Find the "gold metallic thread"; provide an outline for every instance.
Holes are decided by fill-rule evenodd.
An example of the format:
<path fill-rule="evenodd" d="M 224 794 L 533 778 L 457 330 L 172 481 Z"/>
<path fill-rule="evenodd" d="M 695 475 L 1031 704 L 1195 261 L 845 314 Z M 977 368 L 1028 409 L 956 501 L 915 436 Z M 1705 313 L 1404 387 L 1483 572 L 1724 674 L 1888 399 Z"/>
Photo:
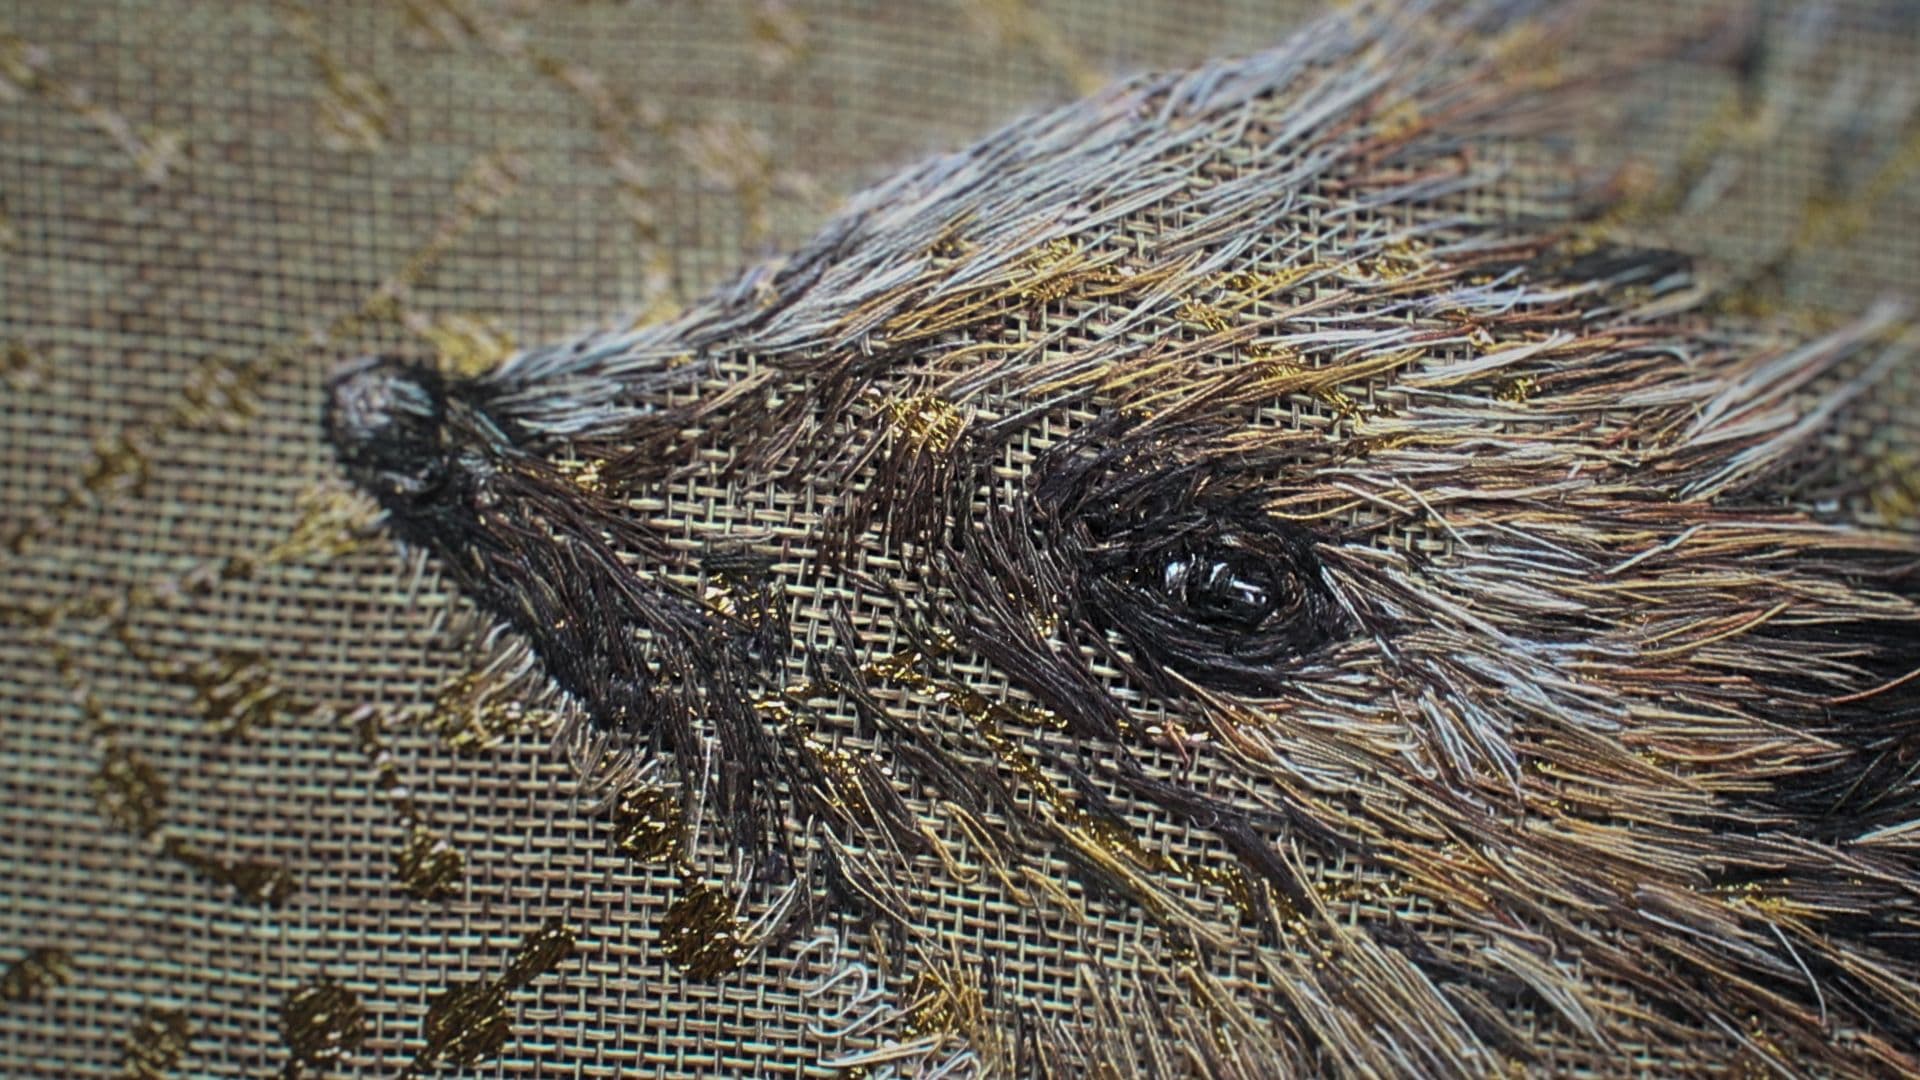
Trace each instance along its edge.
<path fill-rule="evenodd" d="M 94 444 L 93 455 L 81 474 L 80 485 L 86 493 L 94 497 L 117 496 L 137 498 L 143 495 L 151 474 L 151 465 L 146 447 L 130 433 L 124 431 L 100 437 Z"/>
<path fill-rule="evenodd" d="M 577 932 L 555 916 L 523 938 L 499 979 L 456 984 L 435 996 L 421 1027 L 425 1046 L 401 1074 L 403 1078 L 419 1077 L 445 1063 L 465 1070 L 498 1054 L 512 1034 L 512 1020 L 507 997 L 557 968 L 574 952 Z"/>
<path fill-rule="evenodd" d="M 184 1010 L 148 1006 L 123 1042 L 120 1076 L 129 1080 L 162 1080 L 175 1069 L 190 1047 L 192 1029 Z"/>
<path fill-rule="evenodd" d="M 284 3 L 280 5 L 283 26 L 304 46 L 325 87 L 317 99 L 316 123 L 321 143 L 331 150 L 369 152 L 380 148 L 391 133 L 393 105 L 390 94 L 372 77 L 349 67 L 328 47 L 314 25 L 312 13 L 303 5 Z"/>
<path fill-rule="evenodd" d="M 966 417 L 952 404 L 932 395 L 921 394 L 902 398 L 889 399 L 883 407 L 895 430 L 917 448 L 936 456 L 951 451 L 965 429 Z"/>
<path fill-rule="evenodd" d="M 1920 454 L 1906 452 L 1890 456 L 1880 467 L 1869 498 L 1872 511 L 1883 520 L 1896 526 L 1908 524 L 1920 518 Z"/>
<path fill-rule="evenodd" d="M 555 462 L 560 473 L 582 490 L 592 493 L 602 493 L 606 486 L 601 474 L 605 462 L 600 460 Z"/>
<path fill-rule="evenodd" d="M 1056 70 L 1077 93 L 1086 94 L 1097 90 L 1108 80 L 1074 45 L 1071 38 L 1029 0 L 971 0 L 967 8 L 1001 43 L 1022 45 L 1031 50 L 1035 56 Z"/>
<path fill-rule="evenodd" d="M 871 764 L 873 755 L 856 753 L 837 746 L 808 728 L 793 707 L 803 703 L 815 690 L 809 682 L 756 698 L 752 707 L 764 718 L 784 728 L 807 755 L 825 783 L 819 793 L 830 806 L 842 814 L 871 823 L 875 817 L 872 801 L 866 790 L 866 781 L 862 766 Z"/>
<path fill-rule="evenodd" d="M 439 900 L 455 893 L 465 869 L 464 855 L 438 832 L 427 826 L 415 823 L 411 826 L 405 839 L 394 855 L 396 873 L 403 887 L 411 894 L 420 900 Z"/>
<path fill-rule="evenodd" d="M 55 75 L 46 62 L 47 50 L 31 45 L 0 23 L 0 88 L 33 94 L 74 112 L 117 145 L 132 162 L 143 182 L 156 186 L 165 182 L 171 173 L 185 164 L 188 150 L 185 133 L 173 128 L 139 128 L 125 115 L 105 106 L 94 92 Z"/>
<path fill-rule="evenodd" d="M 619 794 L 610 808 L 614 847 L 638 863 L 676 862 L 681 855 L 684 814 L 679 800 L 668 790 L 651 786 L 638 786 L 626 790 Z"/>
<path fill-rule="evenodd" d="M 455 892 L 464 868 L 464 857 L 433 824 L 409 792 L 382 734 L 383 717 L 376 710 L 366 709 L 361 712 L 356 723 L 357 740 L 361 751 L 374 766 L 376 785 L 388 796 L 409 831 L 394 852 L 395 870 L 402 887 L 419 900 L 439 900 Z"/>
<path fill-rule="evenodd" d="M 0 383 L 14 390 L 24 390 L 36 380 L 44 367 L 44 361 L 24 344 L 16 341 L 0 342 Z"/>
<path fill-rule="evenodd" d="M 0 974 L 0 1001 L 19 1003 L 39 997 L 52 988 L 68 984 L 72 971 L 72 957 L 66 950 L 55 947 L 38 947 L 30 951 Z"/>
<path fill-rule="evenodd" d="M 504 1047 L 512 1032 L 512 1018 L 506 1007 L 506 990 L 496 982 L 457 984 L 435 997 L 421 1028 L 427 1045 L 402 1077 L 418 1076 L 434 1066 L 445 1063 L 464 1070 L 494 1056 Z"/>
<path fill-rule="evenodd" d="M 804 57 L 808 49 L 806 24 L 787 0 L 760 0 L 750 18 L 750 28 L 756 60 L 763 70 L 771 74 L 783 71 Z"/>
<path fill-rule="evenodd" d="M 233 889 L 244 899 L 257 904 L 277 905 L 297 891 L 297 881 L 290 870 L 275 861 L 250 857 L 230 860 L 214 855 L 178 835 L 167 835 L 162 842 L 162 851 L 171 858 L 189 867 L 206 879 Z"/>
<path fill-rule="evenodd" d="M 577 932 L 555 916 L 549 919 L 539 928 L 526 935 L 507 964 L 504 980 L 510 987 L 519 988 L 555 969 L 573 953 L 577 939 Z"/>
<path fill-rule="evenodd" d="M 1532 376 L 1522 376 L 1509 381 L 1496 395 L 1498 400 L 1511 404 L 1524 404 L 1533 396 L 1537 387 L 1537 379 Z"/>
<path fill-rule="evenodd" d="M 925 654 L 905 650 L 869 664 L 863 671 L 869 677 L 898 682 L 939 702 L 953 705 L 972 722 L 982 738 L 1007 767 L 1026 784 L 1036 797 L 1052 810 L 1063 838 L 1126 880 L 1132 876 L 1125 868 L 1180 876 L 1218 888 L 1241 910 L 1250 910 L 1252 900 L 1246 875 L 1237 867 L 1207 866 L 1147 849 L 1122 824 L 1097 817 L 1082 809 L 1074 798 L 1062 791 L 1006 730 L 1007 720 L 1032 725 L 1036 720 L 990 700 L 963 684 L 937 681 L 924 673 Z M 1164 912 L 1164 905 L 1156 897 L 1141 894 L 1138 898 L 1151 909 Z"/>
<path fill-rule="evenodd" d="M 438 688 L 426 724 L 450 749 L 468 753 L 489 749 L 512 737 L 536 728 L 545 714 L 526 708 L 516 696 L 501 692 L 502 687 L 482 671 L 473 670 L 449 679 Z"/>
<path fill-rule="evenodd" d="M 190 665 L 181 665 L 171 680 L 189 687 L 194 691 L 203 714 L 216 733 L 225 740 L 249 738 L 259 727 L 269 725 L 289 710 L 290 695 L 276 680 L 266 660 L 259 652 L 251 650 L 225 650 L 210 660 Z"/>
<path fill-rule="evenodd" d="M 282 901 L 298 887 L 290 871 L 270 860 L 251 858 L 230 861 L 209 854 L 177 834 L 168 834 L 164 819 L 169 793 L 161 774 L 141 752 L 121 745 L 119 734 L 103 707 L 83 680 L 70 651 L 57 643 L 53 649 L 56 667 L 75 693 L 75 698 L 101 747 L 101 763 L 90 785 L 98 809 L 107 820 L 120 829 L 149 840 L 159 852 L 187 866 L 208 879 L 231 887 L 251 902 L 271 904 Z"/>
<path fill-rule="evenodd" d="M 92 785 L 94 798 L 103 815 L 117 827 L 139 836 L 153 835 L 160 827 L 167 800 L 167 789 L 164 781 L 148 759 L 138 751 L 123 748 L 117 745 L 108 746 Z"/>
<path fill-rule="evenodd" d="M 295 989 L 287 995 L 280 1008 L 280 1030 L 291 1054 L 285 1076 L 296 1077 L 305 1069 L 323 1069 L 337 1064 L 348 1054 L 362 1045 L 368 1035 L 365 1008 L 356 994 L 337 983 L 325 979 Z"/>
<path fill-rule="evenodd" d="M 906 996 L 909 1003 L 907 1017 L 903 1030 L 909 1038 L 953 1031 L 957 1027 L 958 1009 L 953 990 L 938 977 L 927 971 L 922 971 L 915 978 Z"/>
<path fill-rule="evenodd" d="M 489 319 L 453 314 L 431 318 L 410 316 L 404 321 L 408 328 L 431 343 L 436 351 L 436 365 L 448 375 L 462 378 L 478 376 L 492 370 L 514 353 L 518 347 L 512 335 Z"/>
<path fill-rule="evenodd" d="M 287 535 L 268 550 L 263 558 L 266 562 L 277 565 L 311 561 L 322 562 L 341 557 L 370 545 L 380 514 L 377 504 L 338 488 L 315 488 L 302 493 L 296 498 L 300 516 Z"/>
<path fill-rule="evenodd" d="M 249 738 L 261 727 L 268 726 L 299 708 L 291 693 L 280 684 L 264 654 L 255 649 L 227 649 L 199 661 L 178 661 L 166 657 L 140 637 L 129 614 L 134 607 L 169 604 L 181 594 L 210 592 L 217 582 L 246 577 L 258 569 L 255 561 L 241 556 L 203 564 L 176 580 L 171 588 L 158 592 L 137 587 L 130 591 L 109 623 L 107 633 L 159 681 L 192 689 L 201 713 L 220 738 L 232 740 Z"/>
<path fill-rule="evenodd" d="M 745 959 L 746 947 L 743 928 L 731 900 L 719 890 L 703 884 L 691 883 L 670 908 L 664 920 L 661 935 L 668 959 L 694 980 L 711 981 L 738 968 Z"/>

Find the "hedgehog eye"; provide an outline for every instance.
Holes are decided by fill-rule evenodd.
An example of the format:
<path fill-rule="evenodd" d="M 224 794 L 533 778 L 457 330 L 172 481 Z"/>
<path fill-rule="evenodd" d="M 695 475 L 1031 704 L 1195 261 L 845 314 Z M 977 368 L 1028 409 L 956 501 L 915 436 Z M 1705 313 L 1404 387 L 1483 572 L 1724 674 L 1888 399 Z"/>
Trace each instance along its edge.
<path fill-rule="evenodd" d="M 1310 536 L 1255 513 L 1236 513 L 1138 521 L 1096 541 L 1095 572 L 1084 580 L 1082 595 L 1097 623 L 1129 643 L 1136 659 L 1224 689 L 1257 692 L 1279 689 L 1297 663 L 1343 635 L 1344 629 L 1319 567 Z"/>
<path fill-rule="evenodd" d="M 1244 553 L 1218 549 L 1187 547 L 1168 553 L 1160 569 L 1160 587 L 1169 599 L 1183 604 L 1196 619 L 1226 628 L 1254 630 L 1274 615 L 1281 605 L 1281 596 L 1287 585 L 1270 567 Z"/>
<path fill-rule="evenodd" d="M 1245 473 L 1191 450 L 1231 431 L 1203 420 L 1140 434 L 1129 415 L 1116 415 L 1047 450 L 1035 464 L 1031 502 L 1023 514 L 1028 531 L 1018 546 L 1048 554 L 1057 573 L 1047 575 L 1091 642 L 1124 670 L 1153 682 L 1169 676 L 1216 689 L 1261 694 L 1280 690 L 1300 667 L 1353 632 L 1320 556 L 1329 536 L 1268 512 L 1269 478 L 1292 466 L 1290 459 L 1245 463 Z M 993 533 L 994 542 L 980 548 L 986 564 L 1017 574 L 1024 560 Z"/>

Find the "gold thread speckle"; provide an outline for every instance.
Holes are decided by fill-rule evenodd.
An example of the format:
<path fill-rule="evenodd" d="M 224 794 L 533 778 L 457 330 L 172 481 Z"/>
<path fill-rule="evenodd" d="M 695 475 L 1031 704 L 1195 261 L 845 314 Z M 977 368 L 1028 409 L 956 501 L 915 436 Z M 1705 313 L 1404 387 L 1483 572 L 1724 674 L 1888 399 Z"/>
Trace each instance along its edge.
<path fill-rule="evenodd" d="M 80 486 L 93 497 L 105 497 L 123 495 L 136 498 L 144 494 L 151 475 L 151 464 L 146 448 L 130 432 L 123 432 L 101 437 L 93 447 L 94 454 L 81 475 Z"/>
<path fill-rule="evenodd" d="M 394 853 L 397 875 L 404 889 L 420 900 L 437 900 L 453 893 L 464 868 L 464 857 L 432 824 L 424 810 L 415 802 L 383 737 L 383 715 L 369 706 L 359 711 L 354 725 L 359 749 L 374 765 L 376 785 L 389 797 L 409 831 Z"/>
<path fill-rule="evenodd" d="M 707 182 L 732 193 L 740 202 L 750 237 L 766 236 L 772 226 L 766 204 L 774 181 L 770 142 L 765 133 L 734 117 L 717 117 L 679 129 L 672 143 L 681 156 Z"/>
<path fill-rule="evenodd" d="M 19 960 L 10 965 L 0 979 L 0 1000 L 17 1003 L 27 1001 L 40 996 L 51 988 L 64 985 L 70 981 L 72 961 L 68 951 L 55 947 L 39 947 L 31 950 Z"/>
<path fill-rule="evenodd" d="M 955 1031 L 958 1025 L 958 1003 L 952 988 L 932 972 L 923 970 L 915 978 L 906 996 L 909 1002 L 904 1030 L 910 1038 Z"/>
<path fill-rule="evenodd" d="M 113 745 L 107 748 L 92 784 L 94 798 L 103 815 L 117 827 L 139 836 L 151 836 L 160 828 L 167 799 L 167 791 L 164 781 L 148 759 L 137 751 Z"/>
<path fill-rule="evenodd" d="M 402 1073 L 403 1078 L 414 1078 L 443 1063 L 467 1069 L 499 1053 L 512 1033 L 512 1019 L 507 1006 L 508 995 L 557 968 L 573 953 L 577 938 L 576 932 L 557 918 L 550 918 L 538 929 L 525 936 L 499 979 L 453 985 L 434 998 L 421 1028 L 426 1045 Z"/>
<path fill-rule="evenodd" d="M 600 473 L 606 462 L 598 459 L 588 460 L 569 460 L 557 462 L 556 466 L 561 474 L 582 490 L 591 493 L 603 493 L 606 485 Z"/>
<path fill-rule="evenodd" d="M 1871 487 L 1870 504 L 1873 513 L 1883 520 L 1896 525 L 1904 525 L 1920 518 L 1920 455 L 1912 451 L 1890 454 L 1878 467 L 1876 481 Z"/>
<path fill-rule="evenodd" d="M 480 669 L 452 677 L 438 688 L 425 724 L 450 748 L 467 754 L 492 748 L 508 738 L 536 728 L 547 714 L 526 708 L 517 696 L 503 692 L 503 685 Z"/>
<path fill-rule="evenodd" d="M 250 857 L 230 860 L 213 855 L 179 836 L 167 836 L 161 846 L 166 854 L 210 880 L 233 889 L 244 899 L 261 905 L 277 905 L 297 891 L 297 881 L 290 870 L 274 861 Z"/>
<path fill-rule="evenodd" d="M 210 660 L 180 667 L 169 680 L 188 686 L 194 691 L 203 714 L 214 731 L 223 739 L 235 740 L 248 738 L 260 727 L 271 724 L 289 710 L 290 694 L 279 685 L 264 657 L 254 650 L 225 650 Z"/>
<path fill-rule="evenodd" d="M 675 862 L 681 853 L 684 816 L 679 800 L 668 790 L 650 786 L 640 786 L 624 790 L 611 805 L 610 812 L 615 848 L 637 862 Z"/>
<path fill-rule="evenodd" d="M 441 899 L 453 893 L 465 869 L 464 856 L 442 835 L 430 827 L 415 822 L 395 855 L 396 872 L 404 888 L 417 898 L 424 900 Z"/>
<path fill-rule="evenodd" d="M 378 505 L 343 488 L 325 487 L 306 490 L 297 497 L 299 516 L 287 535 L 267 551 L 263 561 L 278 565 L 338 558 L 370 545 L 380 513 Z"/>
<path fill-rule="evenodd" d="M 23 343 L 16 341 L 0 342 L 0 382 L 17 391 L 27 389 L 38 380 L 45 366 L 43 359 Z M 0 217 L 0 248 L 5 248 L 4 231 L 6 227 L 4 217 Z"/>
<path fill-rule="evenodd" d="M 703 884 L 693 884 L 671 906 L 664 921 L 662 939 L 668 958 L 691 978 L 700 981 L 710 981 L 735 970 L 744 962 L 746 951 L 745 933 L 731 900 L 719 890 Z"/>
<path fill-rule="evenodd" d="M 291 3 L 281 4 L 284 26 L 305 48 L 324 85 L 317 99 L 316 124 L 322 144 L 332 150 L 344 152 L 370 152 L 381 147 L 391 132 L 393 107 L 390 94 L 375 78 L 346 66 L 326 45 L 315 25 L 313 15 L 306 7 Z"/>
<path fill-rule="evenodd" d="M 1052 811 L 1053 824 L 1064 840 L 1130 885 L 1141 882 L 1137 871 L 1180 875 L 1219 889 L 1242 911 L 1253 909 L 1249 879 L 1238 867 L 1205 865 L 1150 850 L 1120 824 L 1086 811 L 1071 794 L 1061 789 L 1023 749 L 1005 725 L 1009 721 L 1038 726 L 1044 718 L 1024 716 L 962 684 L 942 683 L 921 670 L 929 655 L 907 649 L 870 663 L 862 671 L 868 677 L 898 682 L 941 703 L 952 705 L 970 720 L 983 741 Z M 1159 914 L 1172 914 L 1160 897 L 1135 887 L 1136 898 Z"/>
<path fill-rule="evenodd" d="M 792 66 L 806 54 L 808 33 L 806 25 L 786 0 L 761 0 L 752 14 L 750 24 L 756 58 L 763 70 L 770 74 L 778 73 Z"/>
<path fill-rule="evenodd" d="M 436 997 L 423 1023 L 423 1034 L 428 1044 L 404 1076 L 417 1076 L 428 1066 L 444 1063 L 460 1068 L 469 1068 L 497 1054 L 505 1045 L 512 1032 L 512 1019 L 505 1007 L 506 990 L 496 982 L 457 984 Z"/>
<path fill-rule="evenodd" d="M 436 366 L 449 375 L 464 378 L 477 376 L 492 371 L 517 350 L 515 339 L 492 320 L 448 313 L 431 319 L 410 314 L 404 321 L 408 328 L 432 344 L 436 352 Z"/>
<path fill-rule="evenodd" d="M 1531 398 L 1537 389 L 1537 379 L 1532 376 L 1521 376 L 1511 380 L 1498 391 L 1496 399 L 1509 404 L 1523 404 Z"/>
<path fill-rule="evenodd" d="M 945 454 L 951 450 L 963 433 L 967 422 L 966 416 L 951 403 L 932 395 L 922 394 L 886 400 L 883 407 L 894 428 L 915 447 L 934 454 Z"/>
<path fill-rule="evenodd" d="M 280 1009 L 280 1029 L 290 1052 L 290 1059 L 284 1076 L 298 1077 L 304 1069 L 330 1067 L 364 1043 L 367 1033 L 365 1008 L 356 994 L 337 983 L 324 979 L 296 989 L 288 994 Z"/>
<path fill-rule="evenodd" d="M 1025 46 L 1040 60 L 1054 68 L 1077 93 L 1092 94 L 1106 83 L 1107 77 L 1088 61 L 1054 23 L 1028 0 L 972 0 L 966 8 L 1001 44 Z"/>
<path fill-rule="evenodd" d="M 252 902 L 271 904 L 281 902 L 297 887 L 291 872 L 269 860 L 250 858 L 230 861 L 210 854 L 179 835 L 168 835 L 164 819 L 169 793 L 161 774 L 141 752 L 121 745 L 115 725 L 83 679 L 70 651 L 56 643 L 53 650 L 56 668 L 75 693 L 75 699 L 101 746 L 101 763 L 90 785 L 97 807 L 110 823 L 155 845 L 158 851 L 214 881 L 231 887 Z"/>
<path fill-rule="evenodd" d="M 0 23 L 0 96 L 31 94 L 56 103 L 78 115 L 117 145 L 129 157 L 145 183 L 159 185 L 186 161 L 187 143 L 184 133 L 170 128 L 139 129 L 124 115 L 98 102 L 87 88 L 54 75 L 49 65 L 47 49 L 28 43 Z"/>
<path fill-rule="evenodd" d="M 120 1075 L 128 1080 L 161 1080 L 175 1069 L 190 1047 L 192 1030 L 184 1010 L 148 1006 L 124 1041 Z"/>

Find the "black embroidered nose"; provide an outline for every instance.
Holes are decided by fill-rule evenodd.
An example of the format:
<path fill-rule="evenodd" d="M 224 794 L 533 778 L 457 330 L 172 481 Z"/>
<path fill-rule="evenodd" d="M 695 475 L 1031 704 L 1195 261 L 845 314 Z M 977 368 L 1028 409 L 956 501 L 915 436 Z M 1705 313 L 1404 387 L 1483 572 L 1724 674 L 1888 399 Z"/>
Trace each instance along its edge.
<path fill-rule="evenodd" d="M 426 366 L 376 357 L 356 361 L 337 372 L 331 380 L 325 414 L 326 431 L 340 458 L 359 482 L 383 491 L 414 488 L 441 441 L 441 431 L 445 418 L 445 381 L 439 373 Z"/>

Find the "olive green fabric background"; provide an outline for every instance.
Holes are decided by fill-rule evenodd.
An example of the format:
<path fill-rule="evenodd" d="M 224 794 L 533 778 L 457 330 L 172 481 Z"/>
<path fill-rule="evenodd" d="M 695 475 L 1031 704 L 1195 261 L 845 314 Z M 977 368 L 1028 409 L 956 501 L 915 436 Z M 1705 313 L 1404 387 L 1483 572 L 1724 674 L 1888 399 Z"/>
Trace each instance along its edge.
<path fill-rule="evenodd" d="M 660 316 L 738 267 L 803 239 L 845 194 L 924 153 L 961 144 L 1025 109 L 1068 100 L 1107 77 L 1269 44 L 1319 5 L 1311 0 L 866 0 L 656 0 L 331 0 L 306 4 L 212 0 L 10 0 L 0 8 L 0 813 L 0 1075 L 263 1075 L 332 1072 L 612 1076 L 833 1075 L 819 1063 L 858 1045 L 806 1032 L 820 1002 L 802 999 L 781 961 L 756 961 L 723 981 L 689 980 L 669 958 L 663 918 L 680 887 L 671 870 L 616 851 L 605 817 L 575 800 L 568 769 L 525 724 L 476 749 L 433 724 L 463 711 L 444 687 L 469 669 L 431 578 L 410 596 L 407 569 L 384 539 L 357 537 L 317 421 L 324 377 L 339 361 L 375 350 L 483 364 L 513 347 L 627 318 Z M 1840 4 L 1829 82 L 1842 105 L 1784 101 L 1753 145 L 1786 145 L 1707 217 L 1706 240 L 1735 257 L 1817 228 L 1836 253 L 1796 271 L 1791 287 L 1841 308 L 1920 276 L 1920 196 L 1911 123 L 1920 17 Z M 1650 160 L 1676 160 L 1732 92 L 1726 74 L 1677 63 L 1659 68 L 1662 107 L 1628 124 Z M 497 990 L 498 1051 L 437 1045 L 430 1010 L 459 985 Z M 1794 143 L 1794 116 L 1867 101 L 1853 153 Z M 1625 45 L 1678 19 L 1672 4 L 1609 4 L 1585 45 Z M 578 936 L 562 959 L 512 969 L 515 951 L 552 918 Z M 358 1002 L 361 1023 L 299 1024 L 318 987 Z M 1822 214 L 1824 192 L 1853 191 L 1865 217 Z M 954 909 L 929 917 L 981 933 L 995 913 Z"/>

